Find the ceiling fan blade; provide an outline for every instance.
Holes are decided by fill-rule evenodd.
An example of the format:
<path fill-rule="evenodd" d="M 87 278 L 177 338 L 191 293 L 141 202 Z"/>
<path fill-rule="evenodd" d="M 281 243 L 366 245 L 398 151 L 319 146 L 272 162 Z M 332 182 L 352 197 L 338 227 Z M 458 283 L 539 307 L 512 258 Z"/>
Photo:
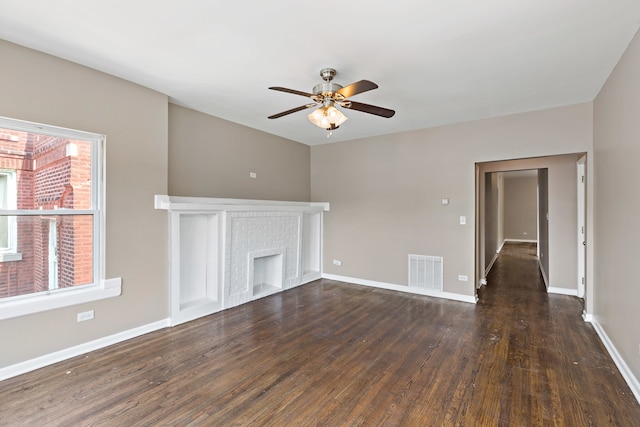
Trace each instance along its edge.
<path fill-rule="evenodd" d="M 307 97 L 313 97 L 313 94 L 296 90 L 282 87 L 270 87 L 267 89 L 274 90 L 289 93 L 295 94 Z"/>
<path fill-rule="evenodd" d="M 378 88 L 378 85 L 370 81 L 366 80 L 362 80 L 357 82 L 353 83 L 338 90 L 337 92 L 344 96 L 345 99 L 353 96 L 357 94 L 361 93 Z"/>
<path fill-rule="evenodd" d="M 300 111 L 316 106 L 318 104 L 313 103 L 309 104 L 308 104 L 288 110 L 268 117 L 270 119 L 274 119 L 279 118 L 286 115 Z"/>
<path fill-rule="evenodd" d="M 353 101 L 346 101 L 342 107 L 363 112 L 387 118 L 393 117 L 396 111 L 380 107 L 371 105 L 357 102 Z"/>

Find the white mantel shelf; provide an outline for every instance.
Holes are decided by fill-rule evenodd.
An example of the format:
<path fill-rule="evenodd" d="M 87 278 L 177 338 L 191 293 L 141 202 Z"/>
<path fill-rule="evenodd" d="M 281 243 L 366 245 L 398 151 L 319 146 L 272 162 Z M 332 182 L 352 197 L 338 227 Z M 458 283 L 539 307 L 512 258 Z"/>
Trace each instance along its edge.
<path fill-rule="evenodd" d="M 155 195 L 154 208 L 162 210 L 189 211 L 226 211 L 230 210 L 237 211 L 291 211 L 295 212 L 316 211 L 330 211 L 330 204 L 326 202 L 302 202 L 246 199 L 214 198 L 159 195 Z"/>
<path fill-rule="evenodd" d="M 304 284 L 322 277 L 322 235 L 323 213 L 329 210 L 329 203 L 171 196 L 165 195 L 155 195 L 154 208 L 169 211 L 170 278 L 171 324 L 175 325 Z"/>

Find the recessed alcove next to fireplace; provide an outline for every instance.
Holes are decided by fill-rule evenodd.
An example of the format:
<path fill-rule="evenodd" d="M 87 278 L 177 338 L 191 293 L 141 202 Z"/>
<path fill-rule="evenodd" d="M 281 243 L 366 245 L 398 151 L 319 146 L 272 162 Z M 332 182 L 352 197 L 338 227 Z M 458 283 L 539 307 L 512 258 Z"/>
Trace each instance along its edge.
<path fill-rule="evenodd" d="M 276 293 L 321 278 L 322 274 L 322 224 L 323 212 L 329 210 L 329 203 L 318 203 L 166 196 L 155 197 L 155 208 L 169 211 L 171 323 L 174 325 Z"/>

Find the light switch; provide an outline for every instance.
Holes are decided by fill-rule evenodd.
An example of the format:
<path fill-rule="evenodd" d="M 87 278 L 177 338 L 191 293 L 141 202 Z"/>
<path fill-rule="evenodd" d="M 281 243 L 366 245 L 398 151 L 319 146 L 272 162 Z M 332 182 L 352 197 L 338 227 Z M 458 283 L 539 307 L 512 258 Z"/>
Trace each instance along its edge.
<path fill-rule="evenodd" d="M 443 206 L 444 205 L 448 205 L 449 203 L 449 199 L 447 198 L 442 198 L 441 202 Z"/>
<path fill-rule="evenodd" d="M 466 216 L 460 216 L 459 221 L 460 225 L 466 225 Z"/>

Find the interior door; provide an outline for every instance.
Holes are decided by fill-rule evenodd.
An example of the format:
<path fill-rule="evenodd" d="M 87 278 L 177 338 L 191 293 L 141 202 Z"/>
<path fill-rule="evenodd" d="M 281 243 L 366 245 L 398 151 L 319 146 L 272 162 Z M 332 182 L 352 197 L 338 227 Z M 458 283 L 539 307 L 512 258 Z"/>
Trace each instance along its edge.
<path fill-rule="evenodd" d="M 578 228 L 577 232 L 578 258 L 578 266 L 577 277 L 578 281 L 577 288 L 577 296 L 584 299 L 586 283 L 586 225 L 585 214 L 586 210 L 585 199 L 586 190 L 585 175 L 585 157 L 582 157 L 577 164 L 577 224 Z"/>

